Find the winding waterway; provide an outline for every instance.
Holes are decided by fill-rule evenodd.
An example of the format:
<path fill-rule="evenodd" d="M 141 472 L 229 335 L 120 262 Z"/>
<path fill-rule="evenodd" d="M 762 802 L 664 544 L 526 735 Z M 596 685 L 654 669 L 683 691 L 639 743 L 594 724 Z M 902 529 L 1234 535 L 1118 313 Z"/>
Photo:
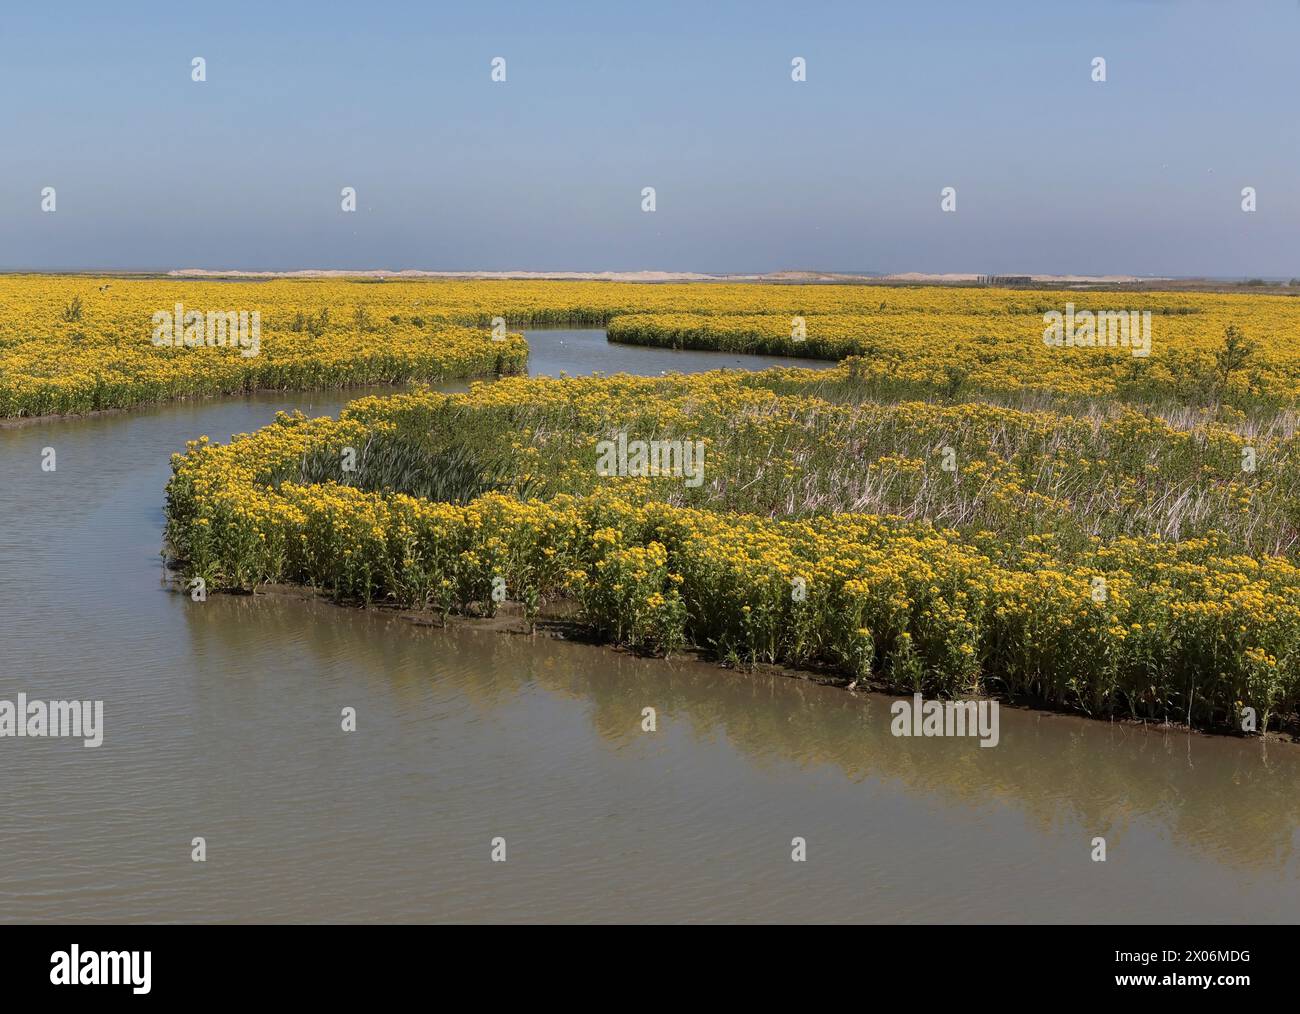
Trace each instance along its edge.
<path fill-rule="evenodd" d="M 974 739 L 899 739 L 890 734 L 889 700 L 779 677 L 741 674 L 694 661 L 641 660 L 606 649 L 466 627 L 417 627 L 389 613 L 263 596 L 212 596 L 202 604 L 169 590 L 159 555 L 168 456 L 202 433 L 216 440 L 266 424 L 279 408 L 331 414 L 359 391 L 188 402 L 132 413 L 0 428 L 0 698 L 103 700 L 104 744 L 89 750 L 78 740 L 0 738 L 0 920 L 229 921 L 771 920 L 969 922 L 1006 921 L 1295 921 L 1299 896 L 1300 747 L 1163 732 L 1003 708 L 999 746 L 986 750 Z M 529 331 L 534 373 L 640 372 L 763 366 L 789 360 L 608 345 L 599 331 Z M 807 862 L 791 862 L 792 838 L 807 840 Z M 644 707 L 657 709 L 657 732 L 640 731 Z M 357 731 L 340 730 L 342 708 L 356 708 Z M 506 839 L 507 862 L 491 862 L 492 839 Z M 57 471 L 41 471 L 43 448 L 56 448 Z M 207 862 L 192 862 L 192 839 L 205 838 Z M 1093 838 L 1106 838 L 1107 861 L 1093 862 Z"/>

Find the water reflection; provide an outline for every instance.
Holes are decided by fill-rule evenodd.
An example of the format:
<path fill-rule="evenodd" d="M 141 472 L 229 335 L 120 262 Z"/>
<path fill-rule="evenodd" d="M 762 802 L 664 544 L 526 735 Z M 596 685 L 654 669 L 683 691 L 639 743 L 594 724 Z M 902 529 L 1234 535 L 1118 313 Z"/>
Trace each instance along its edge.
<path fill-rule="evenodd" d="M 192 642 L 217 655 L 257 649 L 270 654 L 288 643 L 311 658 L 318 670 L 337 666 L 344 655 L 350 671 L 385 685 L 404 706 L 413 706 L 429 684 L 472 707 L 481 716 L 515 704 L 530 685 L 583 707 L 590 728 L 611 751 L 641 746 L 640 714 L 647 705 L 699 742 L 725 742 L 762 769 L 785 766 L 808 770 L 830 765 L 850 782 L 877 781 L 907 792 L 938 796 L 947 805 L 987 808 L 1005 804 L 1023 812 L 1035 828 L 1046 835 L 1070 824 L 1104 836 L 1114 848 L 1135 819 L 1160 826 L 1174 845 L 1248 868 L 1277 870 L 1295 866 L 1295 829 L 1300 819 L 1300 752 L 1288 744 L 1266 744 L 1159 731 L 1035 711 L 1003 708 L 1001 745 L 982 750 L 975 740 L 895 738 L 889 732 L 889 698 L 840 690 L 773 674 L 743 674 L 691 659 L 653 660 L 561 641 L 472 629 L 417 626 L 388 609 L 364 613 L 317 602 L 256 596 L 221 599 L 217 606 L 185 611 Z"/>

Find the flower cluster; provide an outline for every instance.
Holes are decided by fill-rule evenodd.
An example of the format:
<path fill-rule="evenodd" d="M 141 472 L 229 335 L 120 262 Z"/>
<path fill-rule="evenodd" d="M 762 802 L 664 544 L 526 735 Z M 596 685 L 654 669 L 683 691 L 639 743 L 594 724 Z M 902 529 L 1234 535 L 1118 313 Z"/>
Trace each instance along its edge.
<path fill-rule="evenodd" d="M 496 581 L 532 608 L 555 598 L 573 598 L 592 633 L 642 650 L 665 651 L 690 643 L 735 661 L 818 665 L 928 693 L 988 692 L 1057 703 L 1096 714 L 1185 717 L 1206 725 L 1233 725 L 1244 707 L 1254 708 L 1261 722 L 1300 703 L 1300 569 L 1283 557 L 1244 555 L 1221 533 L 1175 541 L 1152 534 L 1083 539 L 1068 548 L 1052 533 L 1021 538 L 852 511 L 742 513 L 674 502 L 655 480 L 604 480 L 573 457 L 573 444 L 535 464 L 543 483 L 530 493 L 482 485 L 491 433 L 508 446 L 507 461 L 553 442 L 556 431 L 519 426 L 513 411 L 554 411 L 588 441 L 608 420 L 635 417 L 634 406 L 672 426 L 705 424 L 738 430 L 742 417 L 791 399 L 788 416 L 803 419 L 802 396 L 773 390 L 804 382 L 798 370 L 731 379 L 724 374 L 656 379 L 508 380 L 451 396 L 427 392 L 357 401 L 336 420 L 281 416 L 273 425 L 220 447 L 200 440 L 174 459 L 168 498 L 168 539 L 188 570 L 217 586 L 248 588 L 264 580 L 312 584 L 344 600 L 490 613 Z M 448 440 L 467 454 L 469 486 L 455 501 L 410 495 L 393 451 L 408 444 L 447 457 Z M 330 470 L 344 446 L 367 449 L 355 475 Z M 814 417 L 863 408 L 826 401 Z M 713 476 L 702 495 L 721 496 Z M 928 410 L 904 404 L 903 416 Z"/>

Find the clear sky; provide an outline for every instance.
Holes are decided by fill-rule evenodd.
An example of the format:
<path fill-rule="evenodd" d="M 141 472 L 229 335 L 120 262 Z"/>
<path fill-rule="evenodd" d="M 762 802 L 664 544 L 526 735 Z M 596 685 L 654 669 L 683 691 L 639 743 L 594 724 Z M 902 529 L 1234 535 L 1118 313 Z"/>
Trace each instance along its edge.
<path fill-rule="evenodd" d="M 1101 273 L 1287 277 L 1300 275 L 1300 10 L 1298 0 L 1037 2 L 623 2 L 297 3 L 279 2 L 18 4 L 0 11 L 0 268 L 306 268 L 769 271 L 791 268 L 872 272 Z M 957 211 L 940 212 L 940 190 L 957 189 Z M 342 187 L 356 187 L 357 212 L 340 210 Z M 1257 212 L 1241 211 L 1242 187 L 1256 188 Z M 791 81 L 792 58 L 807 59 L 807 81 Z M 206 82 L 191 81 L 191 58 L 206 59 Z M 41 188 L 55 187 L 56 211 L 41 211 Z M 1091 81 L 1093 57 L 1107 59 L 1105 83 Z M 656 187 L 656 212 L 641 211 L 644 186 Z M 506 82 L 491 81 L 491 60 L 506 58 Z"/>

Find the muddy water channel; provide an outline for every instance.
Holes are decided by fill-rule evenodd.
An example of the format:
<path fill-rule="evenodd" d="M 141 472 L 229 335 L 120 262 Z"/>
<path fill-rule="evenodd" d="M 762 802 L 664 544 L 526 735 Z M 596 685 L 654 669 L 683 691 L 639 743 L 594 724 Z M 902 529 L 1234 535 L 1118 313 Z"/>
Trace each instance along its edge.
<path fill-rule="evenodd" d="M 333 413 L 356 393 L 276 394 L 0 429 L 0 698 L 103 700 L 103 745 L 86 749 L 78 739 L 0 738 L 0 920 L 350 921 L 354 920 L 1295 921 L 1300 901 L 1300 746 L 1206 738 L 1003 708 L 997 748 L 981 748 L 977 739 L 894 738 L 888 700 L 774 676 L 738 674 L 692 660 L 646 661 L 595 647 L 466 627 L 422 628 L 382 610 L 360 611 L 286 598 L 214 596 L 202 604 L 168 590 L 159 554 L 168 455 L 202 433 L 217 440 L 264 425 L 279 408 Z M 763 367 L 779 359 L 608 346 L 600 331 L 530 332 L 536 373 L 638 372 Z M 341 709 L 356 708 L 357 731 L 340 730 Z M 657 732 L 640 731 L 645 707 L 657 709 Z M 44 447 L 57 450 L 57 471 L 40 470 Z M 206 839 L 206 863 L 192 862 L 193 838 Z M 793 838 L 806 840 L 806 862 L 791 862 Z M 1107 861 L 1091 861 L 1096 836 L 1106 837 Z M 491 862 L 493 838 L 505 839 L 506 862 Z"/>

